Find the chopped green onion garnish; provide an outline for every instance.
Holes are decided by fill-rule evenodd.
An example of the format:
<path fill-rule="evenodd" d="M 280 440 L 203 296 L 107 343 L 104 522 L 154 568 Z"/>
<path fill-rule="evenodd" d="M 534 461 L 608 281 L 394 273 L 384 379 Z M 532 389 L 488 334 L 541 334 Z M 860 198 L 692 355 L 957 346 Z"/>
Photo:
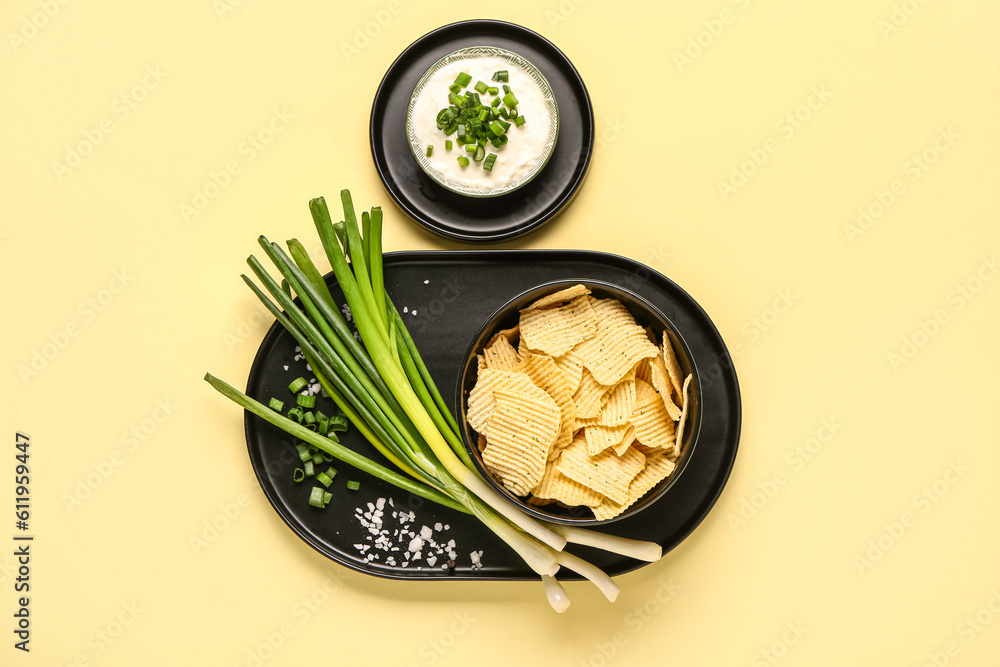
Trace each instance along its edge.
<path fill-rule="evenodd" d="M 314 486 L 310 492 L 309 503 L 310 505 L 321 508 L 325 507 L 324 498 L 324 494 L 325 492 L 323 488 Z"/>
<path fill-rule="evenodd" d="M 512 119 L 516 119 L 519 114 L 517 108 L 511 108 L 508 113 L 509 118 Z"/>
<path fill-rule="evenodd" d="M 462 71 L 456 78 L 455 83 L 463 87 L 467 86 L 471 81 L 471 75 Z"/>
<path fill-rule="evenodd" d="M 526 121 L 525 117 L 522 115 L 518 115 L 518 116 L 513 118 L 514 125 L 518 127 L 521 127 Z"/>
<path fill-rule="evenodd" d="M 468 166 L 469 162 L 468 158 L 464 156 L 460 156 L 456 159 L 460 165 L 460 166 L 464 168 Z"/>
<path fill-rule="evenodd" d="M 307 381 L 302 377 L 297 377 L 289 386 L 289 390 L 293 393 L 297 393 L 307 386 Z"/>
<path fill-rule="evenodd" d="M 446 140 L 445 143 L 445 149 L 449 151 L 452 150 L 453 146 L 453 142 L 450 140 Z"/>
<path fill-rule="evenodd" d="M 332 482 L 332 480 L 325 472 L 321 472 L 316 475 L 316 480 L 324 486 L 328 488 Z"/>
<path fill-rule="evenodd" d="M 489 95 L 497 95 L 499 92 L 499 88 L 495 87 L 489 87 L 487 91 Z"/>
<path fill-rule="evenodd" d="M 433 154 L 434 146 L 432 145 L 428 145 L 426 152 L 426 157 L 431 157 Z"/>
<path fill-rule="evenodd" d="M 329 419 L 321 415 L 316 418 L 316 426 L 317 424 L 316 432 L 321 435 L 326 435 L 329 429 Z"/>
<path fill-rule="evenodd" d="M 299 443 L 295 445 L 295 446 L 301 461 L 307 461 L 311 459 L 312 453 L 309 446 L 304 443 Z"/>
<path fill-rule="evenodd" d="M 508 81 L 508 70 L 501 70 L 494 73 L 492 77 L 492 81 L 503 82 Z"/>
<path fill-rule="evenodd" d="M 327 439 L 331 440 L 334 442 L 339 442 L 339 439 L 335 431 L 331 429 L 330 431 L 329 429 L 326 435 Z"/>
<path fill-rule="evenodd" d="M 315 407 L 316 400 L 315 396 L 306 394 L 298 394 L 296 400 L 297 405 L 304 408 L 310 409 Z"/>
<path fill-rule="evenodd" d="M 324 492 L 323 495 L 323 499 L 324 507 L 330 503 L 332 499 L 332 493 L 328 492 Z"/>
<path fill-rule="evenodd" d="M 452 93 L 456 94 L 460 92 L 462 88 L 462 86 L 457 83 L 454 83 L 449 86 L 449 91 Z"/>
<path fill-rule="evenodd" d="M 478 146 L 474 155 L 473 160 L 477 162 L 483 161 L 485 156 L 485 151 L 482 146 Z"/>
<path fill-rule="evenodd" d="M 304 414 L 303 410 L 299 407 L 292 407 L 285 416 L 296 421 L 301 424 L 303 419 Z"/>
<path fill-rule="evenodd" d="M 269 401 L 269 407 L 274 410 L 278 412 L 282 411 L 284 406 L 284 402 L 276 398 L 271 397 Z"/>
<path fill-rule="evenodd" d="M 490 126 L 491 131 L 498 136 L 505 134 L 506 130 L 500 123 L 499 121 L 494 121 Z"/>
<path fill-rule="evenodd" d="M 316 425 L 317 421 L 314 414 L 311 410 L 304 413 L 302 423 L 308 427 Z"/>
<path fill-rule="evenodd" d="M 503 96 L 503 103 L 508 107 L 512 108 L 518 106 L 518 101 L 516 97 L 510 92 L 509 92 Z"/>
<path fill-rule="evenodd" d="M 337 474 L 337 470 L 332 467 L 329 467 L 326 471 L 325 473 L 327 477 L 328 477 L 332 480 L 336 475 Z"/>
<path fill-rule="evenodd" d="M 498 107 L 500 106 L 502 102 L 501 98 L 497 97 L 491 102 L 491 107 Z"/>
<path fill-rule="evenodd" d="M 297 483 L 302 482 L 305 478 L 305 474 L 302 468 L 296 468 L 293 472 L 293 481 Z"/>
<path fill-rule="evenodd" d="M 346 431 L 348 427 L 348 421 L 345 415 L 340 414 L 329 417 L 329 428 L 330 432 L 337 431 Z"/>
<path fill-rule="evenodd" d="M 483 163 L 483 169 L 487 171 L 491 171 L 496 160 L 497 155 L 491 152 L 485 159 Z"/>
<path fill-rule="evenodd" d="M 484 94 L 488 91 L 489 87 L 485 82 L 479 81 L 474 87 L 476 91 L 480 94 Z"/>
<path fill-rule="evenodd" d="M 314 465 L 319 465 L 323 463 L 323 458 L 321 453 L 317 451 L 313 455 L 311 460 Z"/>
<path fill-rule="evenodd" d="M 352 480 L 347 482 L 346 488 L 351 491 L 356 491 L 360 489 L 360 482 Z"/>
<path fill-rule="evenodd" d="M 314 475 L 315 471 L 315 465 L 311 458 L 310 460 L 304 462 L 303 466 L 305 475 L 310 477 Z"/>

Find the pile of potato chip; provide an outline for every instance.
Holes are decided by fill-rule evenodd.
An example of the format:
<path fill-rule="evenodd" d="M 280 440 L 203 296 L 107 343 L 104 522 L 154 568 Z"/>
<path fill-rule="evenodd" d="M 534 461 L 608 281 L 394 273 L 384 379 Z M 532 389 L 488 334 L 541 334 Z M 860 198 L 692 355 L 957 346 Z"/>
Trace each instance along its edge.
<path fill-rule="evenodd" d="M 637 324 L 626 308 L 615 299 L 595 299 L 584 285 L 576 285 L 543 297 L 520 311 L 519 324 L 494 335 L 478 358 L 477 381 L 468 398 L 467 422 L 480 435 L 478 444 L 484 465 L 506 489 L 536 505 L 556 503 L 571 507 L 588 506 L 599 521 L 616 517 L 674 471 L 688 412 L 691 375 L 684 377 L 665 331 L 658 346 L 653 332 Z"/>

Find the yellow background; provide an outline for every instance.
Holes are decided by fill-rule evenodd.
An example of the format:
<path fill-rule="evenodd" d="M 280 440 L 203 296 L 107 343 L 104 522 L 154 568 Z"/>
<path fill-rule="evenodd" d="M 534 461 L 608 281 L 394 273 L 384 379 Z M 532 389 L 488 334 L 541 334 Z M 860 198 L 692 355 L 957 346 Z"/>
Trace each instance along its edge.
<path fill-rule="evenodd" d="M 278 239 L 311 234 L 306 200 L 350 187 L 359 206 L 384 206 L 387 250 L 456 247 L 423 233 L 394 206 L 375 174 L 368 145 L 368 115 L 375 90 L 389 64 L 412 41 L 443 23 L 482 16 L 460 4 L 413 0 L 294 4 L 250 0 L 144 3 L 14 0 L 0 8 L 0 156 L 0 282 L 3 286 L 0 545 L 13 544 L 14 431 L 32 436 L 32 653 L 13 650 L 13 546 L 0 551 L 0 664 L 247 665 L 268 639 L 282 645 L 263 664 L 495 665 L 990 664 L 1000 652 L 1000 429 L 998 422 L 999 222 L 1000 14 L 995 3 L 923 1 L 630 3 L 571 0 L 510 1 L 488 6 L 494 17 L 525 25 L 551 39 L 574 62 L 591 92 L 599 140 L 588 179 L 569 210 L 545 229 L 504 247 L 602 249 L 648 263 L 678 282 L 706 308 L 734 353 L 743 394 L 743 432 L 735 470 L 716 508 L 694 534 L 661 561 L 619 578 L 623 593 L 613 606 L 586 582 L 567 585 L 573 604 L 563 616 L 550 611 L 538 583 L 433 583 L 388 581 L 349 572 L 312 551 L 281 523 L 250 476 L 240 413 L 201 381 L 206 370 L 241 385 L 268 323 L 239 277 L 260 233 Z M 181 210 L 232 160 L 240 170 L 196 216 Z M 197 555 L 189 539 L 233 503 L 241 513 Z M 253 158 L 239 147 L 273 121 L 282 128 Z M 68 172 L 55 165 L 89 135 L 101 141 Z M 112 468 L 79 504 L 66 503 L 90 474 Z M 124 435 L 145 423 L 150 431 L 137 443 Z M 37 376 L 20 373 L 44 350 Z"/>

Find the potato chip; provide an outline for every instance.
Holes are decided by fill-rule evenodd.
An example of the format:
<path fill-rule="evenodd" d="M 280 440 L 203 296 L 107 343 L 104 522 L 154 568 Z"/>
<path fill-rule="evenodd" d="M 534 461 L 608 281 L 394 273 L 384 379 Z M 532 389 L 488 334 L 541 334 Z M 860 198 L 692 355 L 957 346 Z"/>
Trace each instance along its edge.
<path fill-rule="evenodd" d="M 683 432 L 689 412 L 689 386 L 693 377 L 690 373 L 684 380 L 682 392 L 682 412 L 677 426 L 674 447 L 674 452 L 676 456 L 680 456 L 683 437 Z"/>
<path fill-rule="evenodd" d="M 628 429 L 622 439 L 621 443 L 614 447 L 614 451 L 618 456 L 622 456 L 630 446 L 637 444 L 635 440 L 635 428 L 632 424 L 627 424 Z"/>
<path fill-rule="evenodd" d="M 487 369 L 480 371 L 476 384 L 470 392 L 468 400 L 468 406 L 466 418 L 470 426 L 479 433 L 484 433 L 487 420 L 496 405 L 493 396 L 494 390 L 523 391 L 528 392 L 537 388 L 526 374 L 519 372 L 510 372 Z"/>
<path fill-rule="evenodd" d="M 634 409 L 636 402 L 636 383 L 634 376 L 630 375 L 616 385 L 607 395 L 603 402 L 601 412 L 598 418 L 598 424 L 608 427 L 616 427 L 626 424 Z"/>
<path fill-rule="evenodd" d="M 621 458 L 612 451 L 605 451 L 595 457 L 589 456 L 585 437 L 577 436 L 573 443 L 563 451 L 557 463 L 557 468 L 562 474 L 615 501 L 623 504 L 627 502 L 629 497 L 628 491 L 631 481 L 645 466 L 645 456 L 633 448 L 629 448 Z"/>
<path fill-rule="evenodd" d="M 581 359 L 585 368 L 602 384 L 614 385 L 642 359 L 656 356 L 658 348 L 649 341 L 643 328 L 637 325 L 629 312 L 618 302 L 612 299 L 599 300 L 591 298 L 591 305 L 596 315 L 596 330 L 594 335 L 576 345 L 574 351 Z"/>
<path fill-rule="evenodd" d="M 636 440 L 650 447 L 669 449 L 673 446 L 675 434 L 674 422 L 669 416 L 659 395 L 653 387 L 643 381 L 636 381 L 636 406 L 628 421 L 635 427 Z"/>
<path fill-rule="evenodd" d="M 481 454 L 486 448 L 487 442 L 485 435 L 479 434 L 477 442 L 477 448 Z"/>
<path fill-rule="evenodd" d="M 587 444 L 587 448 L 589 456 L 596 456 L 606 449 L 619 446 L 629 429 L 629 425 L 625 424 L 620 426 L 606 426 L 595 424 L 584 427 L 583 431 Z"/>
<path fill-rule="evenodd" d="M 560 409 L 560 431 L 554 444 L 554 449 L 560 449 L 568 445 L 572 441 L 574 424 L 576 417 L 576 408 L 568 380 L 552 358 L 548 356 L 530 353 L 524 361 L 524 371 L 535 385 L 551 396 Z"/>
<path fill-rule="evenodd" d="M 563 289 L 543 297 L 534 302 L 526 308 L 535 310 L 544 309 L 552 305 L 572 300 L 576 298 L 591 294 L 590 290 L 582 284 Z"/>
<path fill-rule="evenodd" d="M 544 474 L 548 453 L 559 431 L 559 409 L 552 398 L 536 387 L 533 392 L 526 392 L 499 390 L 494 391 L 495 408 L 488 418 L 486 429 L 488 443 L 482 454 L 484 462 L 506 488 L 516 495 L 527 495 L 541 480 Z"/>
<path fill-rule="evenodd" d="M 666 366 L 661 355 L 647 361 L 650 369 L 650 383 L 659 394 L 669 415 L 672 420 L 677 421 L 681 415 L 681 410 L 674 402 L 671 397 L 672 385 Z"/>
<path fill-rule="evenodd" d="M 597 418 L 600 414 L 604 396 L 613 388 L 599 384 L 590 372 L 584 369 L 581 376 L 581 382 L 573 397 L 577 412 L 577 419 Z"/>
<path fill-rule="evenodd" d="M 580 384 L 583 370 L 582 360 L 571 350 L 564 354 L 553 359 L 558 367 L 563 371 L 566 376 L 573 393 L 575 393 Z"/>
<path fill-rule="evenodd" d="M 477 378 L 482 371 L 487 368 L 485 358 L 481 353 L 477 357 Z"/>
<path fill-rule="evenodd" d="M 596 507 L 604 501 L 604 496 L 593 490 L 567 477 L 558 471 L 555 465 L 549 465 L 541 481 L 531 492 L 530 502 L 541 500 L 558 501 L 570 507 L 585 505 L 591 507 Z"/>
<path fill-rule="evenodd" d="M 661 352 L 665 367 L 669 374 L 672 385 L 677 397 L 681 397 L 682 391 L 682 381 L 683 373 L 673 349 L 666 331 L 664 331 L 660 350 Z"/>
<path fill-rule="evenodd" d="M 562 306 L 541 310 L 526 309 L 521 311 L 520 320 L 520 328 L 522 339 L 529 348 L 554 356 L 561 356 L 582 341 L 593 336 L 597 325 L 596 315 L 591 307 L 587 296 L 582 296 Z"/>
<path fill-rule="evenodd" d="M 487 347 L 491 347 L 498 337 L 502 336 L 508 339 L 508 341 L 513 345 L 515 341 L 519 339 L 519 324 L 515 324 L 513 327 L 499 331 L 491 337 L 486 346 Z"/>
<path fill-rule="evenodd" d="M 652 358 L 645 358 L 637 362 L 635 369 L 635 378 L 651 384 L 651 366 Z"/>
<path fill-rule="evenodd" d="M 646 457 L 645 466 L 630 483 L 627 502 L 619 503 L 607 498 L 602 504 L 594 509 L 595 517 L 600 520 L 606 520 L 619 515 L 641 498 L 661 481 L 673 473 L 676 465 L 661 452 Z"/>
<path fill-rule="evenodd" d="M 519 370 L 523 364 L 523 360 L 506 336 L 502 335 L 496 335 L 492 344 L 488 348 L 484 350 L 484 354 L 486 367 L 494 370 L 507 371 L 512 371 Z"/>

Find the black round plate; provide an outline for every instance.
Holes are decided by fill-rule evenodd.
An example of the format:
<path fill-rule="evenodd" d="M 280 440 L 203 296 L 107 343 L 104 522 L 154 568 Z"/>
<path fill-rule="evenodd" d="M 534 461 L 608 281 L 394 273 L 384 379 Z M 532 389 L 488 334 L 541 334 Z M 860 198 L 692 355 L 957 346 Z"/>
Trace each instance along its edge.
<path fill-rule="evenodd" d="M 585 177 L 592 157 L 595 135 L 593 109 L 584 82 L 567 57 L 545 38 L 519 25 L 495 20 L 473 20 L 450 24 L 426 34 L 408 47 L 389 68 L 380 85 L 373 101 L 370 126 L 370 141 L 375 166 L 388 193 L 408 215 L 425 228 L 444 237 L 467 242 L 494 242 L 519 236 L 535 229 L 555 216 L 571 202 Z M 435 182 L 422 171 L 412 154 L 405 131 L 406 108 L 419 77 L 439 59 L 457 49 L 477 45 L 495 46 L 518 53 L 535 65 L 551 84 L 559 107 L 560 130 L 555 149 L 546 167 L 527 185 L 507 195 L 488 198 L 473 198 L 452 193 Z"/>

